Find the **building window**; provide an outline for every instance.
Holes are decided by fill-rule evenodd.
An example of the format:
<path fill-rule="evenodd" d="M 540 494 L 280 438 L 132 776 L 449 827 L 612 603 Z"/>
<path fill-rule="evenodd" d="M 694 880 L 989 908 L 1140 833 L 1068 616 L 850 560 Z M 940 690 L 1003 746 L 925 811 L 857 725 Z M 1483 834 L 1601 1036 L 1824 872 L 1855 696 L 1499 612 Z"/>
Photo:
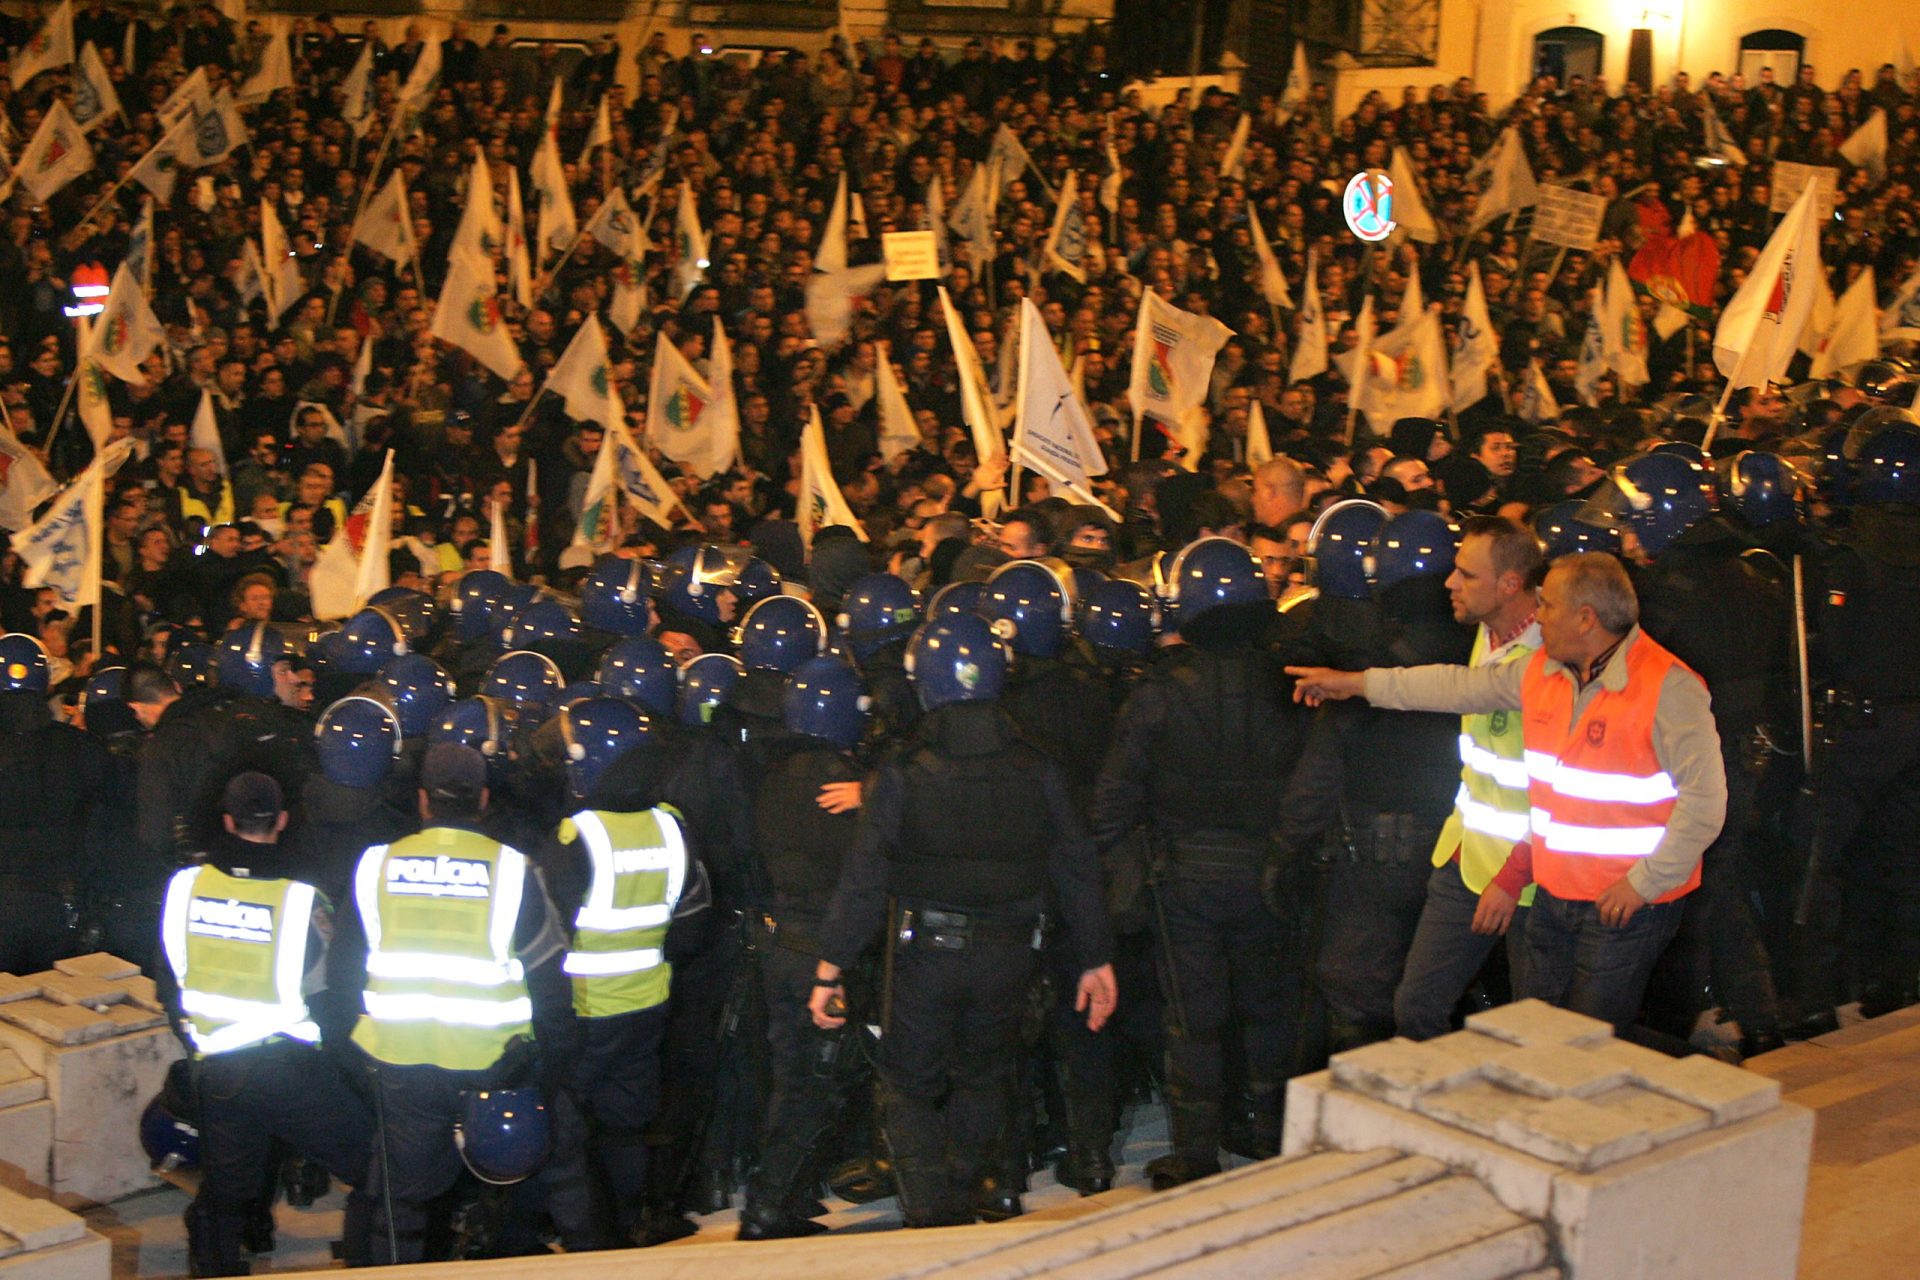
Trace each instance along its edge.
<path fill-rule="evenodd" d="M 1760 83 L 1763 69 L 1772 68 L 1775 83 L 1784 86 L 1792 84 L 1805 57 L 1805 37 L 1785 29 L 1764 29 L 1742 36 L 1740 43 L 1738 69 L 1749 85 Z"/>

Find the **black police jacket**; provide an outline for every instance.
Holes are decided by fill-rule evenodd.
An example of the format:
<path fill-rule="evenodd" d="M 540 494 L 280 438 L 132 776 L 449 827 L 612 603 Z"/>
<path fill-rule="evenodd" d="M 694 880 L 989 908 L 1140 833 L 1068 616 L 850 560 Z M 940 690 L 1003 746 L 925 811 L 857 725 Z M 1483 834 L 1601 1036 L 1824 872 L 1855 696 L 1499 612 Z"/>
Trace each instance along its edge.
<path fill-rule="evenodd" d="M 818 805 L 819 792 L 827 784 L 862 781 L 865 771 L 851 755 L 817 739 L 800 738 L 769 748 L 761 775 L 751 783 L 752 852 L 776 914 L 790 910 L 813 916 L 824 914 L 839 879 L 843 857 L 851 847 L 858 825 L 858 810 L 832 814 Z"/>
<path fill-rule="evenodd" d="M 218 803 L 226 782 L 239 772 L 256 769 L 274 776 L 290 806 L 296 803 L 307 778 L 316 771 L 310 721 L 298 711 L 227 688 L 190 688 L 164 712 L 139 756 L 140 841 L 151 857 L 176 863 L 211 840 L 218 828 Z"/>
<path fill-rule="evenodd" d="M 1833 548 L 1819 566 L 1819 581 L 1809 605 L 1816 610 L 1823 669 L 1832 686 L 1860 698 L 1920 699 L 1920 666 L 1911 657 L 1916 625 L 1920 623 L 1920 509 L 1876 506 L 1857 509 L 1845 540 Z"/>
<path fill-rule="evenodd" d="M 88 733 L 55 721 L 46 702 L 37 693 L 0 693 L 0 877 L 16 878 L 49 890 L 59 881 L 82 879 L 90 824 L 97 808 L 109 801 L 110 763 L 105 747 Z"/>

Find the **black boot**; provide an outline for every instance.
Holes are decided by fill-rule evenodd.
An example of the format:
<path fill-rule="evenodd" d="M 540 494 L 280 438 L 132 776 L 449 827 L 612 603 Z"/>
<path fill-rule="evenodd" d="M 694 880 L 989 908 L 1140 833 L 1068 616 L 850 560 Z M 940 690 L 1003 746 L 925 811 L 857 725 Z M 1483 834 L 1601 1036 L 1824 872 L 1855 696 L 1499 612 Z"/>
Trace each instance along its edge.
<path fill-rule="evenodd" d="M 1145 1172 L 1152 1190 L 1163 1191 L 1222 1172 L 1217 1160 L 1211 1163 L 1190 1159 L 1176 1152 L 1156 1158 L 1147 1164 Z"/>
<path fill-rule="evenodd" d="M 1111 1099 L 1082 1086 L 1082 1081 L 1064 1065 L 1060 1071 L 1060 1094 L 1066 1122 L 1067 1149 L 1057 1168 L 1058 1181 L 1086 1197 L 1111 1190 L 1115 1171 L 1110 1152 L 1113 1136 Z"/>
<path fill-rule="evenodd" d="M 1000 1222 L 1023 1216 L 1024 1209 L 1018 1188 L 992 1176 L 987 1176 L 980 1179 L 975 1189 L 974 1210 L 979 1220 L 987 1222 Z"/>

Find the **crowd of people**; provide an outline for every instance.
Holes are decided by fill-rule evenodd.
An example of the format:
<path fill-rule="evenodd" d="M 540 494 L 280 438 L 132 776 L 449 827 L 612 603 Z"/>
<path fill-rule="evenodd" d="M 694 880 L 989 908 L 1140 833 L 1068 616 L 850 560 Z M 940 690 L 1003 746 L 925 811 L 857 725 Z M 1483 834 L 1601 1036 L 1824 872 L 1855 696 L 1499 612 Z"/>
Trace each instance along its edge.
<path fill-rule="evenodd" d="M 151 965 L 193 1061 L 159 1109 L 157 1156 L 197 1128 L 203 1186 L 188 1219 L 195 1275 L 238 1274 L 267 1247 L 282 1144 L 347 1183 L 352 1261 L 659 1243 L 739 1196 L 748 1239 L 817 1232 L 823 1186 L 856 1201 L 896 1194 L 909 1226 L 1009 1218 L 1035 1168 L 1089 1194 L 1110 1187 L 1124 1106 L 1159 1095 L 1171 1122 L 1156 1188 L 1278 1152 L 1284 1080 L 1377 1039 L 1444 1035 L 1469 1010 L 1532 994 L 1671 1051 L 1747 1055 L 1916 1000 L 1920 874 L 1911 846 L 1920 681 L 1898 657 L 1920 597 L 1920 427 L 1914 425 L 1919 84 L 1895 71 L 1621 86 L 1543 78 L 1500 105 L 1463 80 L 1334 113 L 1327 84 L 1145 105 L 1097 29 L 1054 43 L 877 39 L 746 57 L 656 31 L 639 50 L 533 42 L 295 18 L 282 32 L 182 4 L 157 26 L 96 1 L 6 20 L 17 66 L 48 21 L 70 12 L 75 59 L 0 98 L 18 153 L 58 106 L 84 116 L 95 163 L 38 203 L 17 190 L 0 250 L 0 380 L 12 469 L 71 481 L 103 457 L 98 605 L 14 550 L 0 578 L 0 971 L 103 948 Z M 1722 392 L 1714 321 L 1774 232 L 1773 167 L 1831 166 L 1835 215 L 1815 235 L 1835 295 L 1869 271 L 1885 286 L 1878 359 Z M 1025 312 L 1069 369 L 1102 463 L 1083 485 L 1012 451 Z M 1135 332 L 1144 293 L 1229 329 L 1190 413 L 1143 418 Z M 1431 313 L 1454 354 L 1475 344 L 1479 298 L 1496 339 L 1481 394 L 1395 417 L 1355 382 L 1409 392 L 1446 371 L 1356 350 Z M 1591 250 L 1536 241 L 1529 208 L 1479 218 L 1504 135 L 1536 174 L 1605 201 Z M 163 335 L 133 380 L 99 373 L 100 342 L 70 316 L 132 257 Z M 684 406 L 646 403 L 664 350 L 737 406 L 738 447 L 709 472 L 673 462 Z M 1363 245 L 1341 217 L 1348 177 L 1405 163 L 1436 228 L 1431 242 Z M 608 343 L 597 417 L 548 378 L 590 324 Z M 879 279 L 883 234 L 936 229 L 938 280 Z M 594 488 L 607 452 L 636 454 L 670 492 L 624 503 Z M 177 152 L 174 120 L 223 115 L 238 95 L 224 155 Z M 1592 340 L 1616 267 L 1629 268 L 1631 340 Z M 380 572 L 339 610 L 324 579 L 335 551 Z M 452 336 L 478 271 L 488 355 Z M 837 505 L 823 518 L 806 445 L 816 421 Z M 397 173 L 410 227 L 366 233 Z M 1057 232 L 1070 183 L 1085 247 L 1063 262 Z M 105 71 L 120 111 L 86 110 L 88 55 Z M 463 1167 L 499 1190 L 447 1220 Z M 1856 164 L 1843 146 L 1880 111 L 1886 144 Z M 595 235 L 607 208 L 638 214 L 637 238 Z M 368 566 L 369 521 L 387 510 L 390 553 Z M 513 1119 L 537 1089 L 552 1141 Z M 501 227 L 477 262 L 462 228 Z M 888 416 L 897 386 L 918 443 Z"/>

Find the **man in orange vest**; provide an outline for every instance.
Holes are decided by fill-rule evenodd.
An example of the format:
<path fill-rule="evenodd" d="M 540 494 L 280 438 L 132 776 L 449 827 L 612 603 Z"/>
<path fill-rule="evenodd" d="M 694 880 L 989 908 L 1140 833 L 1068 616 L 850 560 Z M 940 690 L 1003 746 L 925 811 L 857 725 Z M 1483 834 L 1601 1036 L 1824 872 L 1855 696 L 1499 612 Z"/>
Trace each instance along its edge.
<path fill-rule="evenodd" d="M 1476 667 L 1435 666 L 1350 672 L 1292 666 L 1297 698 L 1309 702 L 1361 696 L 1385 708 L 1466 713 L 1521 711 L 1531 810 L 1530 840 L 1517 845 L 1491 888 L 1515 896 L 1528 882 L 1539 885 L 1527 930 L 1527 971 L 1519 997 L 1533 996 L 1626 1027 L 1635 1019 L 1654 963 L 1679 926 L 1680 899 L 1699 885 L 1701 855 L 1719 834 L 1726 808 L 1725 772 L 1704 681 L 1638 627 L 1638 602 L 1623 565 L 1606 553 L 1586 553 L 1556 559 L 1536 600 L 1543 649 L 1523 663 Z"/>

